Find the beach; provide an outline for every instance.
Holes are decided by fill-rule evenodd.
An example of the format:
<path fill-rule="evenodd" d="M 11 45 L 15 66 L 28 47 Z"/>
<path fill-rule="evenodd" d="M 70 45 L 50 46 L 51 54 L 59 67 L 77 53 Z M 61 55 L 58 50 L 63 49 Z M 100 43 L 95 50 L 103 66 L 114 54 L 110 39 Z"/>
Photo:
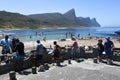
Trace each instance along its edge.
<path fill-rule="evenodd" d="M 54 45 L 53 44 L 54 41 L 57 41 L 57 44 L 61 46 L 62 47 L 66 47 L 64 46 L 68 47 L 73 46 L 71 45 L 75 42 L 74 41 L 70 39 L 66 39 L 66 41 L 54 40 L 41 41 L 41 45 L 42 43 L 44 47 L 49 48 L 50 48 L 50 44 L 52 47 L 52 49 Z M 81 39 L 77 40 L 79 39 L 76 40 L 78 44 L 79 48 L 81 46 L 88 46 L 97 47 L 97 43 L 99 39 L 95 38 L 91 38 L 93 39 Z M 36 41 L 31 41 L 27 42 L 23 42 L 25 47 L 25 51 L 30 50 L 34 50 L 36 47 Z M 115 48 L 119 48 L 120 47 L 120 43 L 118 39 L 111 39 L 111 41 L 113 41 Z M 103 40 L 103 45 L 106 40 L 105 38 L 104 38 L 100 38 Z M 2 49 L 2 48 L 1 46 L 0 49 L 0 53 Z"/>
<path fill-rule="evenodd" d="M 66 41 L 54 40 L 48 40 L 45 42 L 46 41 L 41 41 L 41 42 L 46 48 L 50 48 L 50 44 L 53 48 L 53 41 L 57 41 L 58 45 L 60 45 L 62 47 L 68 46 L 66 47 L 71 46 L 73 46 L 71 45 L 75 42 L 73 40 L 67 39 Z M 96 47 L 98 41 L 99 40 L 94 38 L 92 39 L 84 39 L 76 40 L 78 44 L 79 48 L 81 46 L 91 46 Z M 33 42 L 27 42 L 23 43 L 25 44 L 25 49 L 35 49 L 36 43 L 36 41 L 31 41 Z M 111 39 L 111 41 L 113 41 L 115 48 L 119 48 L 120 46 L 120 41 L 119 43 L 118 39 Z M 105 38 L 104 38 L 100 38 L 103 40 L 103 45 L 106 40 Z"/>

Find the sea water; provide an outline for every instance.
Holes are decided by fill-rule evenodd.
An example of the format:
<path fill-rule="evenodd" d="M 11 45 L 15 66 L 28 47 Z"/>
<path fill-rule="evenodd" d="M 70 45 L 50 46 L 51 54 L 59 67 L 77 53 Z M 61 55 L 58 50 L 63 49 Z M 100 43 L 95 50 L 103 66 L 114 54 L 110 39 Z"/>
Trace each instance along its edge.
<path fill-rule="evenodd" d="M 23 41 L 23 42 L 34 41 L 39 40 L 43 40 L 45 38 L 47 40 L 58 40 L 65 39 L 69 39 L 71 38 L 71 34 L 74 34 L 77 39 L 78 35 L 79 34 L 80 34 L 80 38 L 85 37 L 91 36 L 94 37 L 107 37 L 116 38 L 120 38 L 120 35 L 116 35 L 114 32 L 118 30 L 120 30 L 120 27 L 84 27 L 80 28 L 76 27 L 78 28 L 56 28 L 52 29 L 54 28 L 50 28 L 34 29 L 28 29 L 12 30 L 4 30 L 0 31 L 0 39 L 2 39 L 5 34 L 10 35 L 10 38 L 16 37 Z"/>

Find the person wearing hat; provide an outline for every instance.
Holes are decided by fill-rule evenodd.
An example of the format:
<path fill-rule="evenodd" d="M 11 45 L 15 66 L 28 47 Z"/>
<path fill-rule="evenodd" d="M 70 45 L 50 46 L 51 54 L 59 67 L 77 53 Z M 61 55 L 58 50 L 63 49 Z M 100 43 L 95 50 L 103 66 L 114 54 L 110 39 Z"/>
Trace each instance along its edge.
<path fill-rule="evenodd" d="M 107 58 L 108 61 L 110 59 L 111 60 L 112 55 L 112 51 L 114 47 L 114 43 L 110 40 L 110 37 L 108 37 L 107 39 L 106 37 L 106 42 L 104 44 L 105 51 Z"/>

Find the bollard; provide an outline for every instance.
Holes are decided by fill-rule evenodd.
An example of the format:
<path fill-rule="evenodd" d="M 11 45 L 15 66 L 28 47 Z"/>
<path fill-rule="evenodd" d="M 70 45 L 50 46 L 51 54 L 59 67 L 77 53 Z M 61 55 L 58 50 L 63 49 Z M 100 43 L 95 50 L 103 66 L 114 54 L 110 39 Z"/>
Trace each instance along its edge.
<path fill-rule="evenodd" d="M 97 63 L 97 58 L 94 58 L 93 61 L 93 63 Z"/>
<path fill-rule="evenodd" d="M 68 59 L 68 64 L 72 64 L 71 61 L 71 59 Z"/>
<path fill-rule="evenodd" d="M 13 71 L 9 72 L 9 74 L 10 80 L 18 80 L 16 79 L 16 75 L 15 71 Z"/>
<path fill-rule="evenodd" d="M 36 69 L 36 67 L 32 67 L 32 72 L 33 74 L 37 74 Z"/>
<path fill-rule="evenodd" d="M 44 65 L 44 69 L 47 70 L 49 70 L 49 66 L 48 63 L 45 63 Z"/>
<path fill-rule="evenodd" d="M 60 61 L 58 59 L 56 62 L 57 67 L 58 66 L 60 66 Z"/>
<path fill-rule="evenodd" d="M 112 60 L 110 59 L 108 59 L 107 62 L 108 65 L 112 65 Z"/>
<path fill-rule="evenodd" d="M 40 66 L 39 67 L 38 72 L 44 72 L 44 66 L 42 65 Z"/>

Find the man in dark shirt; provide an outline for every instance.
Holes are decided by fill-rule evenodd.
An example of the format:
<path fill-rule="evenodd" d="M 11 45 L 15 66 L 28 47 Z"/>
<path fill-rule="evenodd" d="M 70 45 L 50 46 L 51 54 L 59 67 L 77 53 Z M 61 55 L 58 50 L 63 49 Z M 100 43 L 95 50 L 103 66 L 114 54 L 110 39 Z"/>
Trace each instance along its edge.
<path fill-rule="evenodd" d="M 99 39 L 97 44 L 98 48 L 98 59 L 100 63 L 102 60 L 102 54 L 104 50 L 104 44 L 103 46 L 102 41 L 103 40 Z"/>
<path fill-rule="evenodd" d="M 105 52 L 107 56 L 107 60 L 110 59 L 111 59 L 112 53 L 113 47 L 114 49 L 114 44 L 113 43 L 110 39 L 110 37 L 106 38 L 107 41 L 104 43 L 105 51 Z"/>
<path fill-rule="evenodd" d="M 20 39 L 16 39 L 16 44 L 17 42 L 16 46 L 15 51 L 17 51 L 19 55 L 23 55 L 24 57 L 24 44 L 23 43 L 18 40 Z"/>
<path fill-rule="evenodd" d="M 53 63 L 54 65 L 54 61 L 57 65 L 58 66 L 60 66 L 60 57 L 61 59 L 60 52 L 60 46 L 56 44 L 58 43 L 55 41 L 53 42 L 54 46 L 53 53 L 54 53 L 53 58 Z"/>

